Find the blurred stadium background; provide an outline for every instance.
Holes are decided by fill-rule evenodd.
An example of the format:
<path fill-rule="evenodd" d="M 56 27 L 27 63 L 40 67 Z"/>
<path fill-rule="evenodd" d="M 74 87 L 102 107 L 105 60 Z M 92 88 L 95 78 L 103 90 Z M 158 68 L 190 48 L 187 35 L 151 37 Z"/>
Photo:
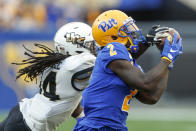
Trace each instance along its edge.
<path fill-rule="evenodd" d="M 129 130 L 146 131 L 196 131 L 196 65 L 196 0 L 54 0 L 0 0 L 0 121 L 6 116 L 8 111 L 20 100 L 25 97 L 32 97 L 38 90 L 38 86 L 36 82 L 26 83 L 22 79 L 15 81 L 15 76 L 16 72 L 20 67 L 13 66 L 9 63 L 19 61 L 24 58 L 22 44 L 31 48 L 33 43 L 45 43 L 52 47 L 54 34 L 59 27 L 68 22 L 75 21 L 81 21 L 86 22 L 91 25 L 94 19 L 102 12 L 109 9 L 119 9 L 127 13 L 135 19 L 138 26 L 142 29 L 144 33 L 148 32 L 152 25 L 156 24 L 173 27 L 179 31 L 183 39 L 184 49 L 184 54 L 177 61 L 174 68 L 171 72 L 169 79 L 167 91 L 164 94 L 159 102 L 153 106 L 141 104 L 135 100 L 133 101 L 128 120 L 128 124 Z M 158 62 L 159 62 L 160 54 L 153 46 L 138 60 L 146 72 Z M 74 127 L 75 121 L 72 119 L 60 126 L 57 130 L 59 131 L 64 130 L 69 131 Z"/>

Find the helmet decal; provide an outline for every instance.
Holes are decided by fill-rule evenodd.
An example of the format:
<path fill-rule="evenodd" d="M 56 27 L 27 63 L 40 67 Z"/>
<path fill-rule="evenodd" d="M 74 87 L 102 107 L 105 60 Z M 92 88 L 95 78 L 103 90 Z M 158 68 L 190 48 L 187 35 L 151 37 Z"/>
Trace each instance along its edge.
<path fill-rule="evenodd" d="M 64 37 L 66 38 L 66 42 L 72 42 L 72 44 L 83 43 L 85 39 L 85 37 L 81 37 L 80 35 L 76 34 L 74 33 L 76 32 L 72 32 L 70 33 L 66 33 L 66 35 Z"/>
<path fill-rule="evenodd" d="M 103 32 L 105 32 L 113 27 L 114 27 L 118 24 L 116 20 L 112 18 L 109 20 L 108 19 L 108 23 L 105 21 L 103 21 L 99 24 L 98 29 L 101 28 Z"/>
<path fill-rule="evenodd" d="M 65 54 L 69 53 L 71 55 L 76 55 L 85 52 L 91 53 L 90 47 L 94 45 L 94 40 L 92 36 L 92 28 L 88 25 L 84 23 L 80 22 L 70 22 L 70 23 L 63 25 L 56 33 L 54 39 L 55 43 L 55 47 L 59 53 Z"/>
<path fill-rule="evenodd" d="M 92 31 L 93 37 L 96 42 L 100 47 L 104 47 L 105 46 L 109 43 L 114 42 L 120 43 L 126 46 L 127 49 L 134 53 L 138 51 L 139 47 L 138 48 L 138 44 L 143 42 L 145 37 L 142 34 L 142 32 L 140 28 L 138 28 L 136 24 L 134 19 L 123 12 L 119 10 L 108 10 L 99 15 L 92 25 Z"/>

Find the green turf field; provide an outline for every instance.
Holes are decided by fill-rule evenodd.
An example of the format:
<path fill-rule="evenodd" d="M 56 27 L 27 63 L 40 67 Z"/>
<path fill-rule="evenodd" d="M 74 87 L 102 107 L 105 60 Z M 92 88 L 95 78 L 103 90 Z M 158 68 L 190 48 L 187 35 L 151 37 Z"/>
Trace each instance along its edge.
<path fill-rule="evenodd" d="M 178 122 L 170 121 L 172 122 L 166 121 L 133 121 L 129 120 L 128 122 L 127 120 L 127 124 L 129 131 L 196 131 L 196 122 Z M 71 131 L 75 124 L 75 120 L 72 119 L 68 121 L 67 122 L 62 124 L 57 130 L 58 131 Z"/>
<path fill-rule="evenodd" d="M 136 121 L 128 120 L 127 123 L 129 131 L 196 131 L 196 122 L 178 121 Z M 61 125 L 60 126 L 57 130 L 58 131 L 72 131 L 73 128 L 76 122 L 75 120 L 71 118 L 70 120 L 66 122 Z M 0 117 L 0 121 L 4 118 Z"/>

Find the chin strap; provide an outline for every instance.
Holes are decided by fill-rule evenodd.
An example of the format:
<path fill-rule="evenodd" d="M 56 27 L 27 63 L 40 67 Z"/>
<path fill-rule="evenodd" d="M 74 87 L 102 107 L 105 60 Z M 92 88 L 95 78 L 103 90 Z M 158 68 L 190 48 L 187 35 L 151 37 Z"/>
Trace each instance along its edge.
<path fill-rule="evenodd" d="M 146 39 L 143 35 L 141 36 L 140 37 L 140 41 L 135 40 L 134 39 L 132 43 L 134 44 L 129 47 L 129 48 L 132 53 L 137 53 L 139 50 L 139 45 L 138 47 L 139 42 L 143 44 L 147 44 Z"/>
<path fill-rule="evenodd" d="M 135 46 L 130 46 L 130 49 L 132 53 L 137 53 L 139 49 L 138 45 L 133 45 Z"/>

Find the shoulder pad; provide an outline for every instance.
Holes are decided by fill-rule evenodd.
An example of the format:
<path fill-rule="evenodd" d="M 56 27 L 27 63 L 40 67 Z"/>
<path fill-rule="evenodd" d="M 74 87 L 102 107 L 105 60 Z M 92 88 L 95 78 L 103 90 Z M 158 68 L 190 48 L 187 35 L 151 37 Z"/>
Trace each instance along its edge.
<path fill-rule="evenodd" d="M 93 55 L 89 53 L 84 53 L 77 55 L 68 57 L 68 58 L 64 60 L 61 66 L 61 68 L 66 68 L 68 70 L 73 70 L 85 63 L 87 63 L 91 65 L 92 66 L 94 66 L 95 61 L 96 57 Z"/>

